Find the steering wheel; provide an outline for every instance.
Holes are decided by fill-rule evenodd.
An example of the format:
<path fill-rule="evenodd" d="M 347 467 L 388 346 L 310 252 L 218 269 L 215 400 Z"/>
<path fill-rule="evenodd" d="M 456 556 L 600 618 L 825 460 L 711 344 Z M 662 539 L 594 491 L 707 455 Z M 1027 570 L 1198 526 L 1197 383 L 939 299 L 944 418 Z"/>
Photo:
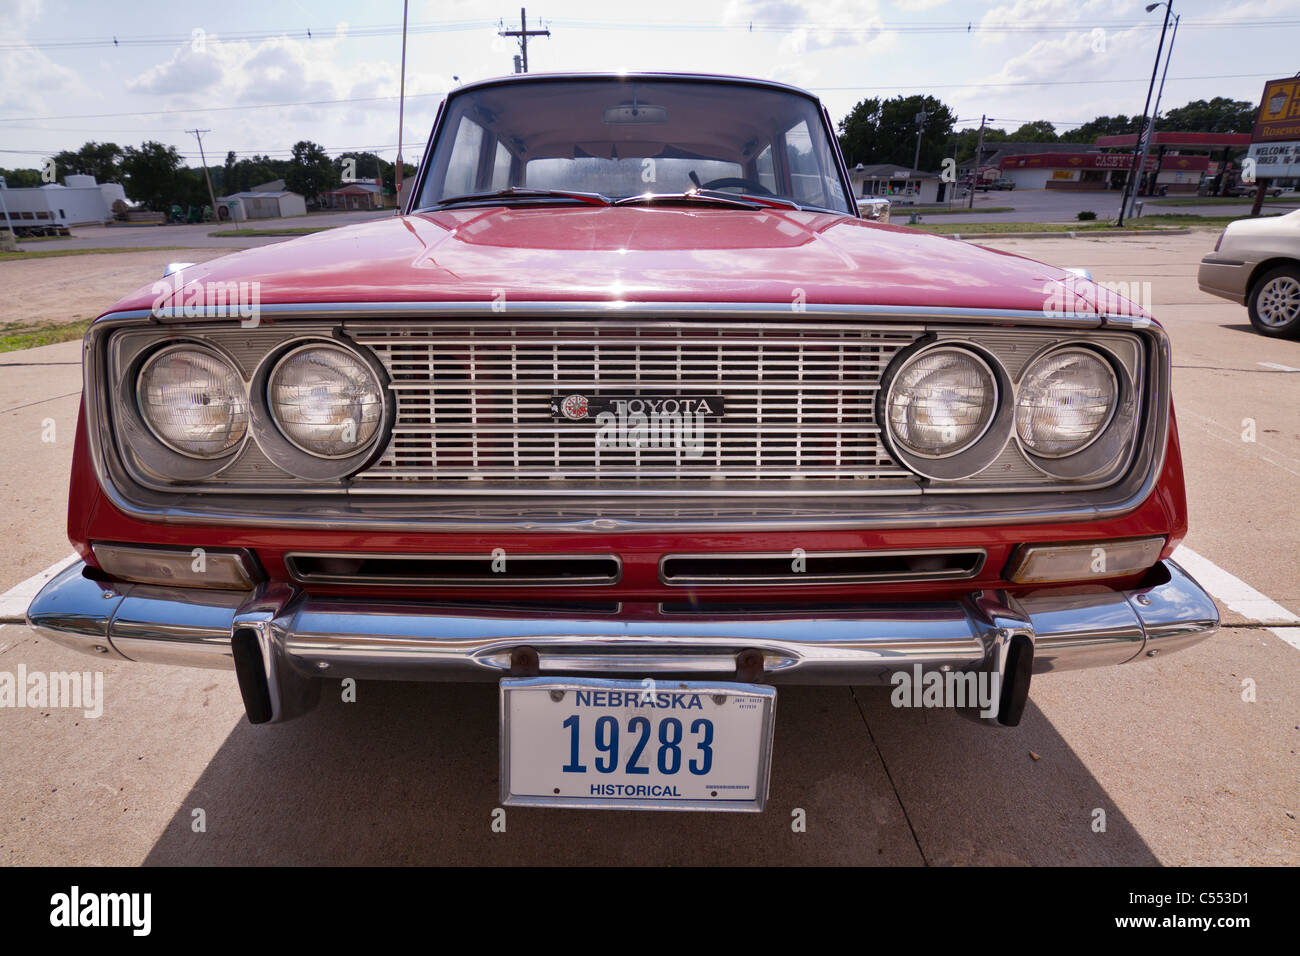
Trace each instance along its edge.
<path fill-rule="evenodd" d="M 758 181 L 739 177 L 723 177 L 701 184 L 697 184 L 698 189 L 721 189 L 727 187 L 739 187 L 760 195 L 771 196 L 775 194 Z"/>

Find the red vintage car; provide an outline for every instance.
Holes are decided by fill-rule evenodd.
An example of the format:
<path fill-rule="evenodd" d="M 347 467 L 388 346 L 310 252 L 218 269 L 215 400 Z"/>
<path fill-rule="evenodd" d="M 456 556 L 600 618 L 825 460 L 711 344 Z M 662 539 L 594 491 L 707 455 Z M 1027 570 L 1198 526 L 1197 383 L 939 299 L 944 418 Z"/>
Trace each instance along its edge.
<path fill-rule="evenodd" d="M 1207 637 L 1219 623 L 1214 603 L 1170 557 L 1188 523 L 1165 332 L 1143 312 L 1066 269 L 860 218 L 828 114 L 810 94 L 781 84 L 724 77 L 647 75 L 518 76 L 461 86 L 443 102 L 404 214 L 236 254 L 183 270 L 115 304 L 88 331 L 68 530 L 82 561 L 51 582 L 29 608 L 30 625 L 66 645 L 104 658 L 233 669 L 252 723 L 293 719 L 351 679 L 499 681 L 503 802 L 510 804 L 761 810 L 771 757 L 778 684 L 880 684 L 903 707 L 935 699 L 990 723 L 1017 724 L 1034 674 L 1150 658 Z"/>

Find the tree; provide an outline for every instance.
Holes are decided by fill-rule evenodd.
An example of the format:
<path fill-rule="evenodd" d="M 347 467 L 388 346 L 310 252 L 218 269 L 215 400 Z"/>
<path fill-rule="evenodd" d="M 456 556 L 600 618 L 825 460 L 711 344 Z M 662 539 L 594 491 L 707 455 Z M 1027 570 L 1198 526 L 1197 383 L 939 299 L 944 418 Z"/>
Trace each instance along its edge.
<path fill-rule="evenodd" d="M 294 145 L 289 166 L 284 175 L 286 188 L 303 196 L 309 201 L 315 201 L 321 193 L 337 186 L 340 180 L 339 172 L 321 146 L 309 141 L 300 141 Z"/>
<path fill-rule="evenodd" d="M 153 141 L 147 141 L 138 149 L 129 146 L 125 148 L 122 166 L 127 194 L 154 211 L 166 211 L 173 202 L 179 202 L 183 198 L 176 195 L 181 158 L 176 148 Z"/>
<path fill-rule="evenodd" d="M 1197 100 L 1163 114 L 1156 122 L 1156 131 L 1183 132 L 1248 133 L 1252 130 L 1257 110 L 1256 105 L 1248 101 L 1231 100 L 1225 97 L 1216 97 L 1211 100 Z"/>
<path fill-rule="evenodd" d="M 924 170 L 938 169 L 946 155 L 956 117 L 948 107 L 934 97 L 916 95 L 885 100 L 874 98 L 860 101 L 840 124 L 840 141 L 846 160 L 850 165 L 891 163 L 911 168 L 915 154 L 917 130 L 916 114 L 923 111 L 928 114 L 922 131 L 919 167 Z"/>
<path fill-rule="evenodd" d="M 0 177 L 4 178 L 8 188 L 37 188 L 43 185 L 40 171 L 36 169 L 8 169 L 0 168 Z"/>
<path fill-rule="evenodd" d="M 223 167 L 223 194 L 227 195 L 248 190 L 254 187 L 283 177 L 283 172 L 288 166 L 288 162 L 272 160 L 268 157 L 259 155 L 239 160 L 229 167 Z M 227 159 L 228 164 L 233 154 L 228 154 Z M 224 178 L 229 174 L 229 182 Z M 231 171 L 227 175 L 226 168 Z"/>
<path fill-rule="evenodd" d="M 120 182 L 122 175 L 123 150 L 114 143 L 98 143 L 90 141 L 75 151 L 61 151 L 54 156 L 58 182 L 64 183 L 66 174 L 88 174 L 94 176 L 98 183 Z"/>
<path fill-rule="evenodd" d="M 1059 138 L 1052 123 L 1044 120 L 1025 123 L 1008 136 L 1009 140 L 1016 142 L 1057 142 Z"/>
<path fill-rule="evenodd" d="M 1100 116 L 1087 123 L 1061 135 L 1060 140 L 1064 142 L 1083 143 L 1094 143 L 1097 137 L 1137 133 L 1141 120 L 1140 116 L 1129 117 L 1121 114 L 1116 116 Z"/>
<path fill-rule="evenodd" d="M 227 151 L 224 164 L 220 171 L 220 175 L 214 186 L 218 195 L 227 195 L 239 191 L 235 184 L 235 169 L 237 158 L 235 151 Z"/>
<path fill-rule="evenodd" d="M 974 160 L 976 150 L 979 140 L 979 128 L 965 128 L 955 134 L 956 146 L 956 158 L 959 165 L 964 165 Z M 997 148 L 990 144 L 1007 141 L 1010 137 L 1006 132 L 998 128 L 986 126 L 984 132 L 984 159 L 988 158 Z"/>

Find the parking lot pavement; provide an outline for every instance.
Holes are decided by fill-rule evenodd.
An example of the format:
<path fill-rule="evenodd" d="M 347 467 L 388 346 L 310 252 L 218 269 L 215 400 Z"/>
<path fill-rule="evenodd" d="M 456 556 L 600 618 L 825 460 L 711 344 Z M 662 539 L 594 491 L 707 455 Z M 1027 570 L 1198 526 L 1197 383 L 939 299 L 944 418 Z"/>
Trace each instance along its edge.
<path fill-rule="evenodd" d="M 94 225 L 73 227 L 70 238 L 53 238 L 22 244 L 23 250 L 35 250 L 172 246 L 191 248 L 242 248 L 282 241 L 287 237 L 255 237 L 231 235 L 209 235 L 213 233 L 232 233 L 236 230 L 249 229 L 261 230 L 336 227 L 394 215 L 393 210 L 312 213 L 307 216 L 279 219 L 260 219 L 236 223 L 213 223 L 146 225 L 116 224 L 105 226 Z"/>
<path fill-rule="evenodd" d="M 1226 629 L 1189 650 L 1121 667 L 1038 676 L 1021 727 L 992 731 L 944 711 L 894 709 L 885 688 L 788 688 L 780 690 L 771 796 L 762 816 L 508 810 L 505 834 L 490 829 L 497 798 L 497 695 L 493 685 L 361 684 L 356 703 L 345 704 L 331 683 L 318 710 L 289 724 L 257 728 L 246 723 L 232 673 L 103 662 L 64 650 L 14 622 L 0 627 L 0 671 L 98 669 L 105 680 L 103 716 L 62 709 L 0 708 L 0 863 L 548 863 L 1185 864 L 1300 863 L 1296 753 L 1300 746 L 1300 648 L 1225 605 Z M 1300 537 L 1293 482 L 1300 471 L 1300 375 L 1266 368 L 1261 361 L 1300 369 L 1300 343 L 1268 340 L 1249 332 L 1243 309 L 1195 291 L 1195 264 L 1215 239 L 1209 232 L 1177 237 L 989 242 L 1063 265 L 1089 266 L 1100 281 L 1150 282 L 1154 309 L 1170 330 L 1195 553 L 1293 611 L 1300 610 L 1294 542 Z M 75 387 L 75 342 L 28 352 L 0 378 L 0 490 L 8 503 L 0 591 L 67 554 L 63 522 Z M 58 442 L 40 442 L 44 419 L 56 421 Z M 1242 441 L 1244 419 L 1256 421 L 1256 442 Z M 807 832 L 791 829 L 801 809 Z"/>
<path fill-rule="evenodd" d="M 37 349 L 0 353 L 0 463 L 0 500 L 6 504 L 0 522 L 4 544 L 0 548 L 0 593 L 36 573 L 71 551 L 65 532 L 70 461 L 81 389 L 81 341 L 72 341 Z"/>
<path fill-rule="evenodd" d="M 1016 190 L 976 192 L 974 211 L 957 214 L 946 214 L 938 210 L 922 211 L 923 219 L 943 222 L 1076 222 L 1079 211 L 1092 211 L 1102 220 L 1114 218 L 1118 212 L 1121 197 L 1119 191 L 1079 192 L 1050 189 L 1016 189 Z M 1220 216 L 1244 216 L 1249 214 L 1252 201 L 1248 199 L 1238 203 L 1185 206 L 1165 205 L 1143 196 L 1143 214 L 1178 214 Z M 1265 213 L 1286 213 L 1300 207 L 1300 197 L 1295 202 L 1269 203 L 1264 208 Z M 893 221 L 905 223 L 910 210 L 909 206 L 898 204 L 893 211 Z M 1013 207 L 1014 212 L 984 213 L 981 208 Z M 953 200 L 953 207 L 966 207 L 966 197 L 962 195 Z"/>

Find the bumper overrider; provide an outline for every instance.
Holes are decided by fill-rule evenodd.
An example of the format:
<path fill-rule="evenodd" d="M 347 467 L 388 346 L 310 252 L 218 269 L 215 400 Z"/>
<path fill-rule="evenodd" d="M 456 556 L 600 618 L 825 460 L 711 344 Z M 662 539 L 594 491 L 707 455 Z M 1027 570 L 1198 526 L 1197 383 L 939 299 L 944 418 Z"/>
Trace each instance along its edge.
<path fill-rule="evenodd" d="M 998 590 L 975 591 L 958 600 L 771 610 L 679 613 L 655 604 L 628 604 L 599 611 L 477 607 L 406 600 L 323 598 L 278 581 L 260 585 L 250 593 L 95 581 L 80 561 L 49 581 L 27 612 L 29 626 L 56 642 L 92 655 L 115 659 L 235 670 L 250 722 L 280 722 L 305 713 L 317 703 L 322 679 L 429 680 L 466 681 L 533 676 L 574 676 L 737 679 L 746 682 L 886 685 L 897 672 L 996 672 L 1001 693 L 996 722 L 1013 727 L 1020 720 L 1033 673 L 1116 664 L 1185 647 L 1214 633 L 1220 621 L 1214 601 L 1176 563 L 1160 561 L 1137 587 L 1124 590 L 1098 585 L 1045 588 L 1013 596 Z"/>

